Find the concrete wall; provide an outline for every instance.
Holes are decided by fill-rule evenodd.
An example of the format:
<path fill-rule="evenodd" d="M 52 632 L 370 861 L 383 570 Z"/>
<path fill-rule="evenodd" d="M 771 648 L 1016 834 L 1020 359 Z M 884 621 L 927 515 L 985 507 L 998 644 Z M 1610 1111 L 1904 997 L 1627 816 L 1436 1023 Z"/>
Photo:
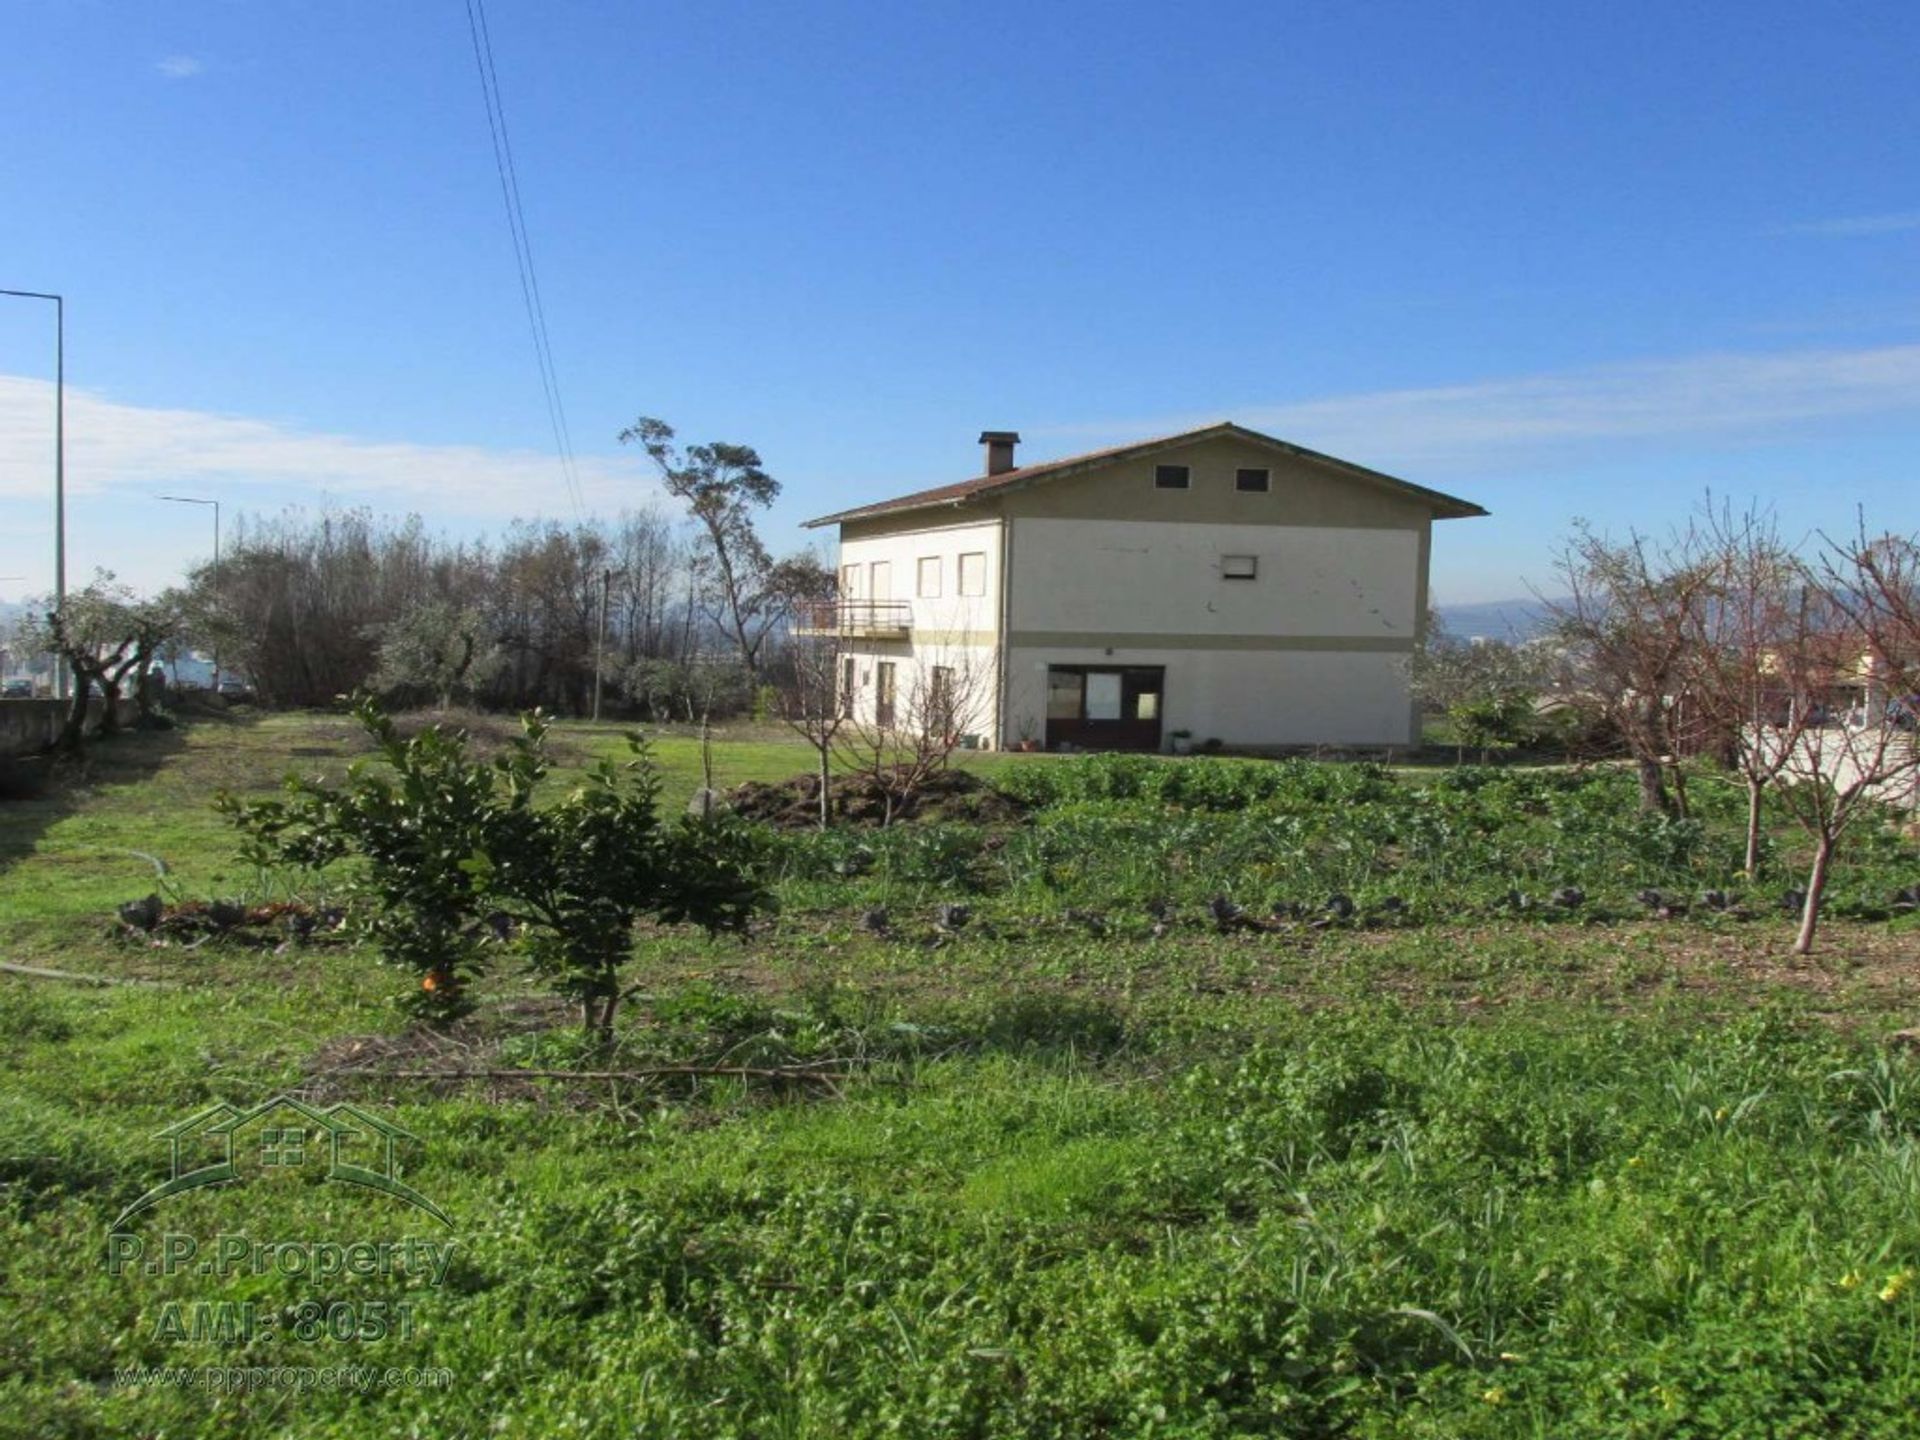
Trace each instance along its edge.
<path fill-rule="evenodd" d="M 838 560 L 841 598 L 862 601 L 887 600 L 910 607 L 912 642 L 852 639 L 847 647 L 855 666 L 855 714 L 871 720 L 875 709 L 877 665 L 884 660 L 895 665 L 896 713 L 903 716 L 915 692 L 930 685 L 932 667 L 943 666 L 956 672 L 970 702 L 958 718 L 961 731 L 993 739 L 998 708 L 999 632 L 1002 589 L 1001 551 L 1002 529 L 998 519 L 938 526 L 921 517 L 927 528 L 849 527 L 842 537 Z M 960 593 L 960 556 L 978 555 L 978 595 Z M 931 562 L 928 568 L 934 594 L 920 594 L 921 561 Z M 887 595 L 875 594 L 875 565 L 885 566 Z"/>
<path fill-rule="evenodd" d="M 889 600 L 910 605 L 914 634 L 936 644 L 961 644 L 990 639 L 999 626 L 1001 526 L 997 520 L 974 521 L 892 533 L 842 535 L 837 568 L 842 600 Z M 981 556 L 980 595 L 962 595 L 960 585 L 960 556 L 967 554 Z M 923 596 L 919 593 L 920 561 L 929 561 L 938 594 Z M 875 566 L 884 566 L 889 588 L 883 597 L 875 592 Z"/>
<path fill-rule="evenodd" d="M 35 753 L 52 745 L 58 736 L 69 706 L 67 701 L 50 699 L 0 700 L 0 756 L 17 756 Z M 123 723 L 130 723 L 137 713 L 137 706 L 132 700 L 123 698 L 118 712 Z M 97 722 L 105 702 L 96 696 L 90 701 L 89 724 Z"/>
<path fill-rule="evenodd" d="M 1010 617 L 1016 645 L 1031 632 L 1217 637 L 1395 640 L 1411 645 L 1418 629 L 1419 529 L 1231 525 L 1086 519 L 1020 519 L 1015 520 Z M 1252 557 L 1254 579 L 1226 579 L 1222 565 L 1226 556 Z"/>

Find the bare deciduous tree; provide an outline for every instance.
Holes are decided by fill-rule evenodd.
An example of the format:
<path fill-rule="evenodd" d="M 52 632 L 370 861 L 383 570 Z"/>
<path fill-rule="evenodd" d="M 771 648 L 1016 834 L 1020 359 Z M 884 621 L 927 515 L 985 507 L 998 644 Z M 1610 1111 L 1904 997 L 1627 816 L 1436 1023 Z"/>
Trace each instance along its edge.
<path fill-rule="evenodd" d="M 784 658 L 784 672 L 775 689 L 779 718 L 811 745 L 817 762 L 819 828 L 826 829 L 830 823 L 831 775 L 835 747 L 842 730 L 852 722 L 852 695 L 846 690 L 842 669 L 843 649 L 838 632 L 831 628 L 790 634 Z"/>
<path fill-rule="evenodd" d="M 1712 576 L 1691 533 L 1660 546 L 1637 534 L 1613 543 L 1580 521 L 1553 561 L 1564 597 L 1549 604 L 1555 632 L 1574 668 L 1567 685 L 1612 721 L 1637 766 L 1644 809 L 1684 814 L 1686 790 L 1677 765 L 1686 715 L 1682 707 L 1698 623 L 1694 612 L 1706 599 Z M 1668 789 L 1669 773 L 1676 783 L 1672 794 Z"/>
<path fill-rule="evenodd" d="M 1904 536 L 1869 539 L 1863 523 L 1852 540 L 1829 543 L 1820 565 L 1822 620 L 1805 650 L 1791 667 L 1797 704 L 1826 711 L 1840 689 L 1859 688 L 1861 704 L 1857 715 L 1810 728 L 1786 752 L 1781 768 L 1781 803 L 1815 842 L 1794 951 L 1804 955 L 1812 949 L 1832 863 L 1847 834 L 1891 804 L 1911 808 L 1920 767 L 1920 748 L 1912 729 L 1915 688 L 1920 687 L 1920 543 Z"/>
<path fill-rule="evenodd" d="M 1819 585 L 1795 549 L 1782 539 L 1771 516 L 1752 509 L 1739 513 L 1709 500 L 1698 532 L 1698 552 L 1710 575 L 1705 601 L 1688 612 L 1694 630 L 1688 690 L 1718 750 L 1740 776 L 1748 798 L 1743 868 L 1750 883 L 1760 872 L 1764 800 L 1820 712 L 1811 694 L 1829 682 L 1816 660 L 1833 617 Z"/>
<path fill-rule="evenodd" d="M 930 779 L 948 766 L 970 725 L 981 723 L 990 708 L 998 671 L 998 651 L 993 649 L 969 647 L 917 657 L 904 694 L 895 694 L 891 707 L 857 705 L 839 734 L 836 751 L 848 770 L 868 781 L 885 798 L 884 825 L 910 809 Z"/>

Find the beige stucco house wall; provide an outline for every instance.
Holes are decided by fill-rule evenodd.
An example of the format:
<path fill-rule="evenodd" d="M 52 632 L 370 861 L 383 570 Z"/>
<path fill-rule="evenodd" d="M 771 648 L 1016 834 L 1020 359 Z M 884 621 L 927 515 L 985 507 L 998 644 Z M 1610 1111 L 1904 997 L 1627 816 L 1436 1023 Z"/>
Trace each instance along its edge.
<path fill-rule="evenodd" d="M 1485 514 L 1478 506 L 1235 426 L 1223 425 L 1087 456 L 1013 467 L 1011 436 L 990 431 L 987 475 L 810 522 L 840 527 L 841 604 L 850 706 L 868 718 L 889 691 L 897 704 L 936 665 L 974 677 L 964 729 L 1002 747 L 1028 739 L 1058 747 L 1166 748 L 1177 731 L 1242 747 L 1407 744 L 1418 735 L 1405 666 L 1423 627 L 1433 519 Z"/>

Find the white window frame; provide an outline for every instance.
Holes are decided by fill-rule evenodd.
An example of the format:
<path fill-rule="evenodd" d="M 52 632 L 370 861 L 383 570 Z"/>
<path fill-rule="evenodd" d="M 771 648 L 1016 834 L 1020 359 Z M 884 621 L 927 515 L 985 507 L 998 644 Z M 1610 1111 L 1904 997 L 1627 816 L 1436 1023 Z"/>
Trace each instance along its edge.
<path fill-rule="evenodd" d="M 987 559 L 985 551 L 961 553 L 958 559 L 958 574 L 957 593 L 963 597 L 984 597 L 987 592 Z M 968 588 L 968 560 L 978 562 L 975 568 L 976 588 Z"/>
<path fill-rule="evenodd" d="M 943 562 L 941 556 L 925 556 L 918 559 L 916 569 L 916 598 L 927 599 L 942 598 Z"/>

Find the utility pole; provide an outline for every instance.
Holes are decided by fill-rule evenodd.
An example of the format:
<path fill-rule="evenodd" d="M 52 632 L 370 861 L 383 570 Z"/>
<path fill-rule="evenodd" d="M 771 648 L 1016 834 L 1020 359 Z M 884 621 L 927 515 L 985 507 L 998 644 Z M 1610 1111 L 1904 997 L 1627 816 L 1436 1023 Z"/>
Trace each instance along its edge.
<path fill-rule="evenodd" d="M 611 581 L 615 573 L 611 568 L 603 569 L 596 646 L 591 718 L 596 722 L 600 719 L 601 711 L 602 679 Z"/>
<path fill-rule="evenodd" d="M 0 296 L 40 299 L 54 302 L 56 317 L 56 432 L 55 507 L 55 610 L 64 616 L 65 588 L 64 417 L 64 298 L 57 294 L 0 288 Z M 66 698 L 68 687 L 65 657 L 55 656 L 55 692 L 57 698 Z"/>

